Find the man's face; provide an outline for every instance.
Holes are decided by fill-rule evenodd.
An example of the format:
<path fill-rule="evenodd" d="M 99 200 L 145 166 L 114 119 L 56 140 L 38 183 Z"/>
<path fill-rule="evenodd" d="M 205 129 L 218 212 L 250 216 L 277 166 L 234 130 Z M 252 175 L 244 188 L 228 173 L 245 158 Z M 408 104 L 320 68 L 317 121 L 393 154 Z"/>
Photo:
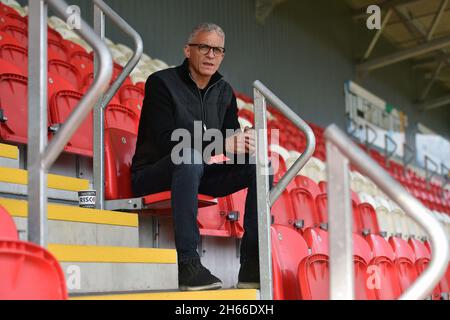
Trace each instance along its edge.
<path fill-rule="evenodd" d="M 224 56 L 223 54 L 215 55 L 212 49 L 206 54 L 201 53 L 198 46 L 192 46 L 186 45 L 184 49 L 185 57 L 189 59 L 190 68 L 196 73 L 200 76 L 207 77 L 211 77 L 219 68 Z M 209 32 L 198 32 L 197 34 L 191 42 L 191 44 L 207 45 L 211 47 L 224 47 L 224 40 L 219 34 L 214 31 Z"/>

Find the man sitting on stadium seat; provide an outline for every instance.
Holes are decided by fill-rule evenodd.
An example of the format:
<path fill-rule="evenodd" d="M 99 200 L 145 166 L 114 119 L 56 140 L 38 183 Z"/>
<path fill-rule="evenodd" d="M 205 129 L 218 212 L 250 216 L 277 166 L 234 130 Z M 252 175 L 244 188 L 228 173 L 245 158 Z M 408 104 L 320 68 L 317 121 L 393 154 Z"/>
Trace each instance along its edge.
<path fill-rule="evenodd" d="M 248 187 L 248 193 L 245 206 L 244 226 L 245 232 L 242 240 L 238 288 L 259 288 L 258 231 L 257 224 L 256 169 L 253 155 L 255 151 L 255 132 L 250 127 L 241 132 L 238 120 L 236 98 L 231 87 L 217 71 L 223 60 L 225 51 L 224 45 L 225 37 L 223 30 L 215 24 L 202 23 L 193 30 L 184 49 L 185 60 L 182 65 L 154 73 L 147 80 L 136 148 L 132 164 L 132 186 L 135 197 L 170 190 L 172 195 L 172 211 L 179 270 L 179 286 L 181 290 L 200 290 L 221 288 L 222 282 L 201 264 L 197 249 L 200 237 L 197 221 L 198 193 L 205 194 L 216 197 L 222 197 Z M 222 134 L 222 146 L 227 157 L 245 157 L 245 163 L 237 164 L 232 161 L 211 164 L 209 160 L 202 156 L 207 144 L 203 136 L 209 131 L 214 129 Z M 194 146 L 179 149 L 175 152 L 177 141 L 173 141 L 173 133 L 178 129 L 186 130 L 195 137 L 192 140 Z M 194 131 L 200 122 L 200 137 L 196 137 Z M 175 156 L 181 157 L 182 161 L 174 161 Z M 272 186 L 272 176 L 270 176 L 270 186 Z"/>

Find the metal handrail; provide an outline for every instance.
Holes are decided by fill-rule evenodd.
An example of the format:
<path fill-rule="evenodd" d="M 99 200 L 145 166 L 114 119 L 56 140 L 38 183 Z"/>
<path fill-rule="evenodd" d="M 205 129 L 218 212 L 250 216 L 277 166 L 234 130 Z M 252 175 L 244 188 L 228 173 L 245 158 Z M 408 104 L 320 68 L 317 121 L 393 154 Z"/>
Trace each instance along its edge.
<path fill-rule="evenodd" d="M 425 156 L 425 168 L 426 182 L 427 188 L 428 190 L 430 188 L 430 184 L 431 178 L 438 174 L 439 166 L 436 162 L 426 155 Z M 434 167 L 435 168 L 434 170 L 430 170 L 429 165 L 430 162 Z"/>
<path fill-rule="evenodd" d="M 259 81 L 253 82 L 254 92 L 254 102 L 255 128 L 257 133 L 256 142 L 257 197 L 258 206 L 258 226 L 260 265 L 261 300 L 270 300 L 273 298 L 271 248 L 270 227 L 271 223 L 270 208 L 284 191 L 289 183 L 294 179 L 297 174 L 304 166 L 314 153 L 316 141 L 313 131 L 304 120 L 303 120 L 284 103 L 273 93 Z M 269 184 L 268 145 L 266 128 L 267 124 L 266 113 L 266 99 L 288 119 L 304 133 L 306 138 L 306 149 L 283 176 L 272 190 L 269 190 Z"/>
<path fill-rule="evenodd" d="M 123 83 L 127 77 L 133 70 L 138 63 L 143 53 L 143 43 L 142 38 L 138 32 L 134 29 L 119 15 L 110 7 L 102 0 L 93 0 L 94 4 L 100 8 L 104 13 L 108 17 L 115 23 L 118 28 L 131 37 L 134 43 L 134 52 L 132 56 L 114 82 L 105 94 L 104 94 L 102 102 L 102 108 L 105 109 L 111 100 L 120 88 Z"/>
<path fill-rule="evenodd" d="M 399 299 L 406 300 L 424 299 L 429 296 L 441 278 L 445 274 L 449 258 L 449 248 L 446 234 L 439 222 L 431 215 L 421 202 L 411 195 L 395 180 L 385 171 L 369 156 L 357 147 L 349 137 L 335 125 L 331 125 L 326 129 L 325 134 L 327 141 L 327 145 L 335 147 L 348 161 L 348 159 L 364 174 L 373 180 L 381 190 L 402 208 L 406 214 L 410 215 L 418 224 L 422 226 L 429 235 L 433 249 L 431 262 L 425 271 L 402 295 Z M 347 253 L 351 251 L 345 251 L 346 255 L 344 260 L 337 262 L 348 265 L 352 263 L 353 256 Z M 342 274 L 331 274 L 335 277 L 345 277 L 348 275 Z M 347 214 L 351 222 L 351 210 L 349 205 Z M 334 254 L 331 250 L 333 249 L 330 236 L 330 255 Z M 329 210 L 333 210 L 334 203 L 329 203 Z M 331 291 L 339 291 L 340 288 L 334 288 L 331 285 Z M 334 220 L 334 214 L 329 214 L 330 220 Z M 329 183 L 329 188 L 337 188 Z M 329 261 L 332 268 L 334 261 Z M 342 251 L 336 254 L 343 255 Z M 342 225 L 342 220 L 337 222 Z"/>
<path fill-rule="evenodd" d="M 378 136 L 377 132 L 371 127 L 367 124 L 365 124 L 365 144 L 368 150 L 370 150 L 371 146 L 375 144 L 374 143 L 376 140 Z M 374 137 L 370 142 L 369 137 L 369 131 L 371 131 L 374 135 Z"/>
<path fill-rule="evenodd" d="M 95 6 L 100 10 L 100 14 L 104 14 L 111 19 L 114 24 L 127 35 L 132 38 L 134 45 L 134 53 L 121 72 L 104 95 L 101 100 L 94 116 L 94 166 L 93 170 L 94 182 L 94 187 L 97 192 L 97 209 L 104 209 L 104 159 L 104 128 L 103 113 L 107 106 L 128 76 L 138 63 L 143 53 L 143 42 L 141 37 L 138 32 L 134 29 L 118 14 L 102 0 L 93 0 Z M 103 35 L 104 31 L 103 20 L 100 24 L 100 34 Z M 99 12 L 94 12 L 94 20 Z M 97 56 L 94 56 L 94 64 L 96 64 Z"/>
<path fill-rule="evenodd" d="M 409 146 L 405 143 L 404 142 L 403 163 L 403 175 L 406 176 L 407 168 L 407 166 L 411 163 L 416 160 L 415 148 Z M 407 159 L 407 151 L 409 151 L 412 155 L 413 156 L 409 159 Z"/>
<path fill-rule="evenodd" d="M 102 95 L 106 90 L 112 75 L 113 66 L 112 63 L 112 57 L 107 47 L 95 33 L 87 23 L 81 20 L 81 27 L 79 30 L 75 29 L 75 32 L 85 39 L 88 44 L 91 45 L 94 51 L 99 57 L 99 70 L 96 78 L 84 96 L 65 122 L 58 131 L 58 133 L 49 144 L 46 150 L 43 160 L 43 166 L 46 170 L 52 165 L 64 148 L 67 143 Z M 47 0 L 48 4 L 52 6 L 55 12 L 67 20 L 70 16 L 67 10 L 68 6 L 63 0 Z"/>
<path fill-rule="evenodd" d="M 385 134 L 385 149 L 384 147 L 385 155 L 385 163 L 388 168 L 389 166 L 389 160 L 392 158 L 396 151 L 398 147 L 397 143 L 387 134 Z M 393 150 L 389 152 L 389 150 L 388 145 L 390 141 L 394 145 L 394 149 Z"/>
<path fill-rule="evenodd" d="M 91 45 L 94 51 L 100 58 L 98 75 L 85 95 L 74 109 L 53 139 L 46 145 L 46 137 L 42 133 L 47 124 L 44 120 L 43 112 L 46 107 L 47 83 L 47 55 L 47 4 L 51 6 L 58 15 L 66 20 L 70 18 L 70 11 L 68 5 L 62 0 L 29 0 L 30 13 L 29 40 L 30 44 L 29 53 L 30 64 L 29 71 L 31 84 L 29 88 L 29 101 L 37 100 L 39 109 L 38 125 L 29 126 L 30 133 L 29 137 L 36 133 L 30 131 L 37 127 L 39 140 L 30 140 L 30 144 L 28 161 L 30 170 L 29 181 L 29 197 L 28 210 L 30 217 L 28 222 L 29 230 L 29 240 L 42 246 L 47 246 L 47 173 L 49 169 L 61 153 L 67 143 L 97 102 L 101 96 L 106 90 L 112 75 L 112 58 L 107 47 L 84 20 L 80 19 L 81 28 L 74 31 L 85 39 L 87 43 Z M 29 122 L 32 123 L 37 120 L 30 117 Z M 37 32 L 37 38 L 32 37 Z M 38 46 L 32 42 L 38 42 Z M 36 91 L 37 86 L 40 90 Z"/>

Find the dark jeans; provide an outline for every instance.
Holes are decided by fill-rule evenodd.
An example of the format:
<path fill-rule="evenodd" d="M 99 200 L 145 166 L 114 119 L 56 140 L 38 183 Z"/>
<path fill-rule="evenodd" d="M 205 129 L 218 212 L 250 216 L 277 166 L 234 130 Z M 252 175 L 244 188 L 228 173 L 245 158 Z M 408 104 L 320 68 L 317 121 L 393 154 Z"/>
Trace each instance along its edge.
<path fill-rule="evenodd" d="M 139 196 L 171 190 L 172 196 L 171 200 L 175 240 L 179 263 L 194 258 L 198 258 L 197 248 L 200 237 L 199 229 L 197 223 L 198 193 L 204 194 L 215 197 L 223 197 L 243 189 L 248 188 L 245 206 L 244 225 L 244 233 L 240 249 L 241 255 L 241 261 L 249 260 L 258 258 L 258 236 L 256 182 L 256 168 L 255 161 L 249 163 L 248 158 L 245 164 L 194 164 L 184 160 L 182 164 L 174 164 L 169 155 L 151 165 L 132 174 L 132 186 L 135 196 Z M 191 149 L 183 149 L 183 160 L 187 155 L 191 159 L 201 160 L 200 153 Z M 273 175 L 269 179 L 271 188 L 273 183 Z"/>

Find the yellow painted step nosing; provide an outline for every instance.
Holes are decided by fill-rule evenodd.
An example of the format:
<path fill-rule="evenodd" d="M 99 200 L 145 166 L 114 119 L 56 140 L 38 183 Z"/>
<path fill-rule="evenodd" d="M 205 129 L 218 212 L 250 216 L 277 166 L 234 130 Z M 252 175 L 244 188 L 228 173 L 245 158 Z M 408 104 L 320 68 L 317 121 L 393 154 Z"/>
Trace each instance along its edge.
<path fill-rule="evenodd" d="M 176 250 L 172 249 L 137 248 L 127 247 L 88 246 L 51 244 L 47 248 L 56 258 L 60 262 L 98 263 L 119 263 L 160 264 L 175 264 L 177 261 Z"/>
<path fill-rule="evenodd" d="M 51 220 L 99 224 L 129 227 L 138 227 L 138 218 L 137 214 L 102 210 L 81 208 L 73 206 L 54 204 L 48 204 L 48 219 Z M 23 200 L 0 198 L 0 204 L 14 217 L 28 218 L 28 202 Z"/>
<path fill-rule="evenodd" d="M 258 291 L 253 289 L 231 289 L 229 290 L 213 290 L 207 291 L 185 292 L 178 291 L 174 292 L 168 292 L 146 293 L 107 295 L 81 296 L 77 297 L 71 297 L 70 300 L 254 300 L 258 299 Z"/>
<path fill-rule="evenodd" d="M 61 175 L 48 174 L 48 180 L 47 182 L 48 188 L 77 192 L 77 191 L 89 189 L 89 180 L 70 177 L 60 176 Z M 21 169 L 0 167 L 0 182 L 17 184 L 24 185 L 28 185 L 28 171 Z"/>
<path fill-rule="evenodd" d="M 19 151 L 17 146 L 14 146 L 0 143 L 0 157 L 16 160 L 18 160 L 19 155 Z"/>

